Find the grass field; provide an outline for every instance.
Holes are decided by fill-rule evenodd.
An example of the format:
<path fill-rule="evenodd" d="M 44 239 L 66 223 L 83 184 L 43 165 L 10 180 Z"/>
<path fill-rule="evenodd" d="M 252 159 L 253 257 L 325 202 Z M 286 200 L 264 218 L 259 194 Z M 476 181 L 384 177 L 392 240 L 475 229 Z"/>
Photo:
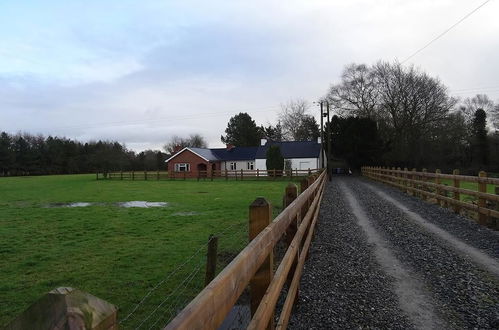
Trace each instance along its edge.
<path fill-rule="evenodd" d="M 0 325 L 4 325 L 42 295 L 59 286 L 75 287 L 91 293 L 120 307 L 119 317 L 122 321 L 149 291 L 153 290 L 129 318 L 120 324 L 124 328 L 135 328 L 144 321 L 143 326 L 161 326 L 203 286 L 204 276 L 205 245 L 210 234 L 222 232 L 219 243 L 220 269 L 247 243 L 247 212 L 249 204 L 258 196 L 264 196 L 274 204 L 274 215 L 279 212 L 286 182 L 280 181 L 228 181 L 201 182 L 191 181 L 95 181 L 95 175 L 56 176 L 0 178 L 0 306 Z M 168 207 L 150 208 L 123 208 L 112 203 L 134 201 L 168 202 Z M 67 207 L 51 208 L 46 205 L 65 202 L 93 202 L 106 204 L 72 208 Z"/>
<path fill-rule="evenodd" d="M 478 191 L 478 183 L 460 181 L 460 188 L 476 191 Z M 460 199 L 464 201 L 471 201 L 476 200 L 476 197 L 471 195 L 461 194 Z M 494 194 L 495 192 L 495 185 L 488 184 L 487 187 L 487 193 Z M 441 179 L 441 183 L 449 186 L 453 186 L 453 181 L 450 179 Z"/>

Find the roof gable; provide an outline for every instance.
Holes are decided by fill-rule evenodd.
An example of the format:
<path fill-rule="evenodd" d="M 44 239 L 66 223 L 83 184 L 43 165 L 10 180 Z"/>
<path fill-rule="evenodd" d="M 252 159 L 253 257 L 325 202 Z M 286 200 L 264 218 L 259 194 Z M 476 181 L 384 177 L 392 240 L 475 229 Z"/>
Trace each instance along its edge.
<path fill-rule="evenodd" d="M 214 161 L 219 160 L 212 154 L 210 149 L 200 148 L 194 148 L 186 147 L 181 150 L 166 160 L 165 159 L 165 163 L 169 162 L 170 161 L 181 154 L 186 151 L 189 151 L 206 161 Z"/>

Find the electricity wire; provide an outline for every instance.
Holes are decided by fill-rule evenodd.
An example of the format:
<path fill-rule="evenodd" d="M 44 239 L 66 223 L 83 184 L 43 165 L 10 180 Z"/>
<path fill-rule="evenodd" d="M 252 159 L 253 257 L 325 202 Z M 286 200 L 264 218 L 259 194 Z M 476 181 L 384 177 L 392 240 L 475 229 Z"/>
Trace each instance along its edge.
<path fill-rule="evenodd" d="M 440 34 L 431 40 L 422 47 L 417 50 L 409 56 L 404 60 L 400 63 L 402 64 L 406 62 L 415 56 L 428 47 L 436 41 L 452 30 L 454 28 L 473 14 L 489 2 L 492 0 L 487 0 L 474 9 L 463 17 Z"/>

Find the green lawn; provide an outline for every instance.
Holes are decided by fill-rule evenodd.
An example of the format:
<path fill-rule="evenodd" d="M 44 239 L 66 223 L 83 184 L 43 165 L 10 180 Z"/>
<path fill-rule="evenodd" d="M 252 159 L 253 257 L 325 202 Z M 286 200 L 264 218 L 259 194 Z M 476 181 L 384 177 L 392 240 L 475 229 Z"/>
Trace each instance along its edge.
<path fill-rule="evenodd" d="M 478 183 L 460 181 L 460 188 L 476 191 L 478 191 Z M 461 194 L 460 199 L 464 201 L 469 201 L 476 200 L 476 197 L 471 195 Z M 488 184 L 487 187 L 487 193 L 494 194 L 495 192 L 495 185 Z M 441 179 L 441 183 L 449 186 L 453 186 L 453 180 L 449 179 Z"/>
<path fill-rule="evenodd" d="M 152 311 L 157 310 L 143 325 L 162 325 L 203 286 L 205 247 L 209 234 L 226 231 L 219 240 L 220 269 L 247 243 L 247 212 L 249 204 L 258 196 L 264 196 L 274 204 L 274 214 L 279 213 L 286 181 L 176 181 L 123 181 L 95 180 L 95 175 L 67 175 L 34 177 L 0 178 L 0 326 L 7 323 L 44 293 L 60 286 L 74 287 L 87 291 L 120 307 L 119 318 L 123 319 L 151 288 L 157 287 L 129 319 L 122 323 L 123 328 L 136 328 Z M 123 208 L 111 203 L 136 200 L 143 201 L 169 202 L 165 208 Z M 106 204 L 80 208 L 47 208 L 48 204 L 61 202 L 93 202 Z M 185 262 L 185 266 L 173 273 L 171 272 Z M 190 275 L 193 270 L 199 271 Z M 188 258 L 198 251 L 194 257 Z"/>

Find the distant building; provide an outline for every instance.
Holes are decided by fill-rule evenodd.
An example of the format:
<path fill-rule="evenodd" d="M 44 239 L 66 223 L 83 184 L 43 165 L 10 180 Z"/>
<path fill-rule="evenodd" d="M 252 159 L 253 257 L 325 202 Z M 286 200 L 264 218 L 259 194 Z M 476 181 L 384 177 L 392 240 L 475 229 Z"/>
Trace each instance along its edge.
<path fill-rule="evenodd" d="M 240 147 L 229 145 L 225 148 L 216 148 L 212 149 L 187 147 L 182 149 L 166 160 L 167 164 L 167 168 L 170 173 L 177 172 L 186 172 L 187 177 L 198 177 L 200 171 L 203 173 L 221 170 L 266 170 L 266 153 L 269 146 L 275 145 L 279 146 L 285 161 L 293 169 L 303 170 L 320 168 L 323 155 L 321 155 L 321 144 L 314 141 L 300 141 L 278 142 L 268 141 L 262 138 L 260 146 L 252 147 Z"/>

